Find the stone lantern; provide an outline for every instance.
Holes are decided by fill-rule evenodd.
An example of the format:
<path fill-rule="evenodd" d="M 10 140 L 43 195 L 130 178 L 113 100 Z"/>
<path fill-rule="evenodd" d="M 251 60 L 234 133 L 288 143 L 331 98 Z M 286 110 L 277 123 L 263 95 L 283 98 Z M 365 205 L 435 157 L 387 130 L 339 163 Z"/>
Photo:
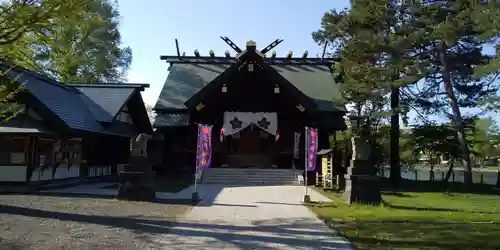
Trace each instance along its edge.
<path fill-rule="evenodd" d="M 376 174 L 371 156 L 372 152 L 372 148 L 367 139 L 360 130 L 361 125 L 365 119 L 364 117 L 354 116 L 350 116 L 349 118 L 353 127 L 353 135 L 351 139 L 352 147 L 352 157 L 350 161 L 350 165 L 347 170 L 347 174 L 345 175 L 346 183 L 344 194 L 345 201 L 350 205 L 354 203 L 368 203 L 377 204 L 381 202 L 380 183 L 380 178 Z"/>

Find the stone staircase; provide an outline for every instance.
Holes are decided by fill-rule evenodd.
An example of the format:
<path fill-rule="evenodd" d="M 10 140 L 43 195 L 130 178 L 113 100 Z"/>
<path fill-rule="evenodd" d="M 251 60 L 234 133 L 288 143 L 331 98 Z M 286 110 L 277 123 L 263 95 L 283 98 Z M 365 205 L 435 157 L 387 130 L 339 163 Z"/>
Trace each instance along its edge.
<path fill-rule="evenodd" d="M 303 171 L 299 170 L 285 169 L 269 169 L 247 168 L 210 168 L 204 170 L 201 183 L 208 184 L 224 184 L 247 185 L 299 185 L 297 175 L 302 175 Z"/>

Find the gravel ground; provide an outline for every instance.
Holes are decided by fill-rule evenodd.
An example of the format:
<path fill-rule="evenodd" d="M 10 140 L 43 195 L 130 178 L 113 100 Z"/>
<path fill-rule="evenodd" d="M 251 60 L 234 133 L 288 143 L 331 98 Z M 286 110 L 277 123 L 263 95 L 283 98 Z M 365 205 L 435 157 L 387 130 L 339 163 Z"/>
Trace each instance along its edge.
<path fill-rule="evenodd" d="M 190 205 L 119 201 L 114 199 L 25 195 L 0 195 L 0 249 L 38 249 L 42 250 L 75 249 L 153 249 L 161 247 L 155 243 L 169 230 L 176 218 L 181 216 L 190 209 Z"/>

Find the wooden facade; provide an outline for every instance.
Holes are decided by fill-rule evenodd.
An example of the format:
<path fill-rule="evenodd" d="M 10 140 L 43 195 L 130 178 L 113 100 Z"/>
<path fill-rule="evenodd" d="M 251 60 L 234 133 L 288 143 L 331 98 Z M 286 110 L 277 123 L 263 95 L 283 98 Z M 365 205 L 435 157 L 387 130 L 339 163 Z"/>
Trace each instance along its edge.
<path fill-rule="evenodd" d="M 128 163 L 129 147 L 129 139 L 141 132 L 151 133 L 152 131 L 140 93 L 148 85 L 128 85 L 104 84 L 94 85 L 70 84 L 64 85 L 53 80 L 29 71 L 21 69 L 16 69 L 12 73 L 24 80 L 25 90 L 18 97 L 18 101 L 23 112 L 11 120 L 0 122 L 0 182 L 41 182 L 74 178 L 106 176 L 116 173 L 117 165 Z M 101 100 L 111 96 L 113 100 Z M 104 115 L 109 114 L 110 118 Z"/>
<path fill-rule="evenodd" d="M 346 110 L 332 104 L 329 108 L 318 107 L 318 102 L 322 105 L 329 100 L 320 100 L 301 91 L 298 84 L 307 85 L 307 82 L 292 83 L 285 75 L 285 70 L 299 75 L 303 72 L 314 77 L 315 71 L 328 81 L 314 85 L 320 86 L 319 93 L 329 91 L 334 83 L 330 70 L 332 61 L 301 58 L 266 58 L 252 46 L 247 46 L 246 50 L 239 54 L 237 58 L 161 56 L 170 63 L 170 72 L 155 109 L 158 115 L 154 125 L 163 134 L 165 139 L 163 164 L 165 169 L 173 169 L 181 167 L 192 168 L 195 161 L 197 134 L 197 124 L 206 124 L 213 125 L 213 146 L 212 167 L 231 165 L 231 157 L 252 157 L 261 163 L 262 167 L 292 168 L 294 133 L 301 132 L 300 157 L 295 163 L 298 167 L 303 166 L 304 146 L 304 126 L 319 128 L 319 148 L 329 148 L 329 135 L 332 131 L 345 129 L 345 124 L 342 118 Z M 227 136 L 221 143 L 219 136 L 223 123 L 224 112 L 256 112 L 277 113 L 278 119 L 279 140 L 275 140 L 275 136 L 267 133 L 255 126 L 251 125 L 233 136 Z M 174 95 L 179 99 L 178 90 L 187 88 L 194 88 L 190 94 L 185 95 L 181 105 L 170 98 Z M 202 82 L 199 78 L 207 78 L 207 74 L 213 74 Z M 330 93 L 332 99 L 338 93 Z M 321 84 L 325 84 L 325 88 L 321 90 Z M 181 80 L 181 76 L 187 77 Z"/>

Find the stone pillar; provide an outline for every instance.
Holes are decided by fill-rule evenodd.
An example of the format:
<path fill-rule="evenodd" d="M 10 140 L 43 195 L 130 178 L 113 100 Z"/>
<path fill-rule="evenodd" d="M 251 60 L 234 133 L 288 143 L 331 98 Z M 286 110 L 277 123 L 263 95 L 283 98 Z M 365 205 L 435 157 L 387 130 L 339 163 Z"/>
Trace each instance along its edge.
<path fill-rule="evenodd" d="M 359 136 L 352 136 L 352 148 L 353 152 L 349 167 L 345 176 L 346 181 L 345 184 L 344 198 L 348 205 L 355 203 L 366 203 L 377 204 L 381 202 L 381 196 L 379 182 L 379 177 L 375 175 L 375 171 L 370 156 L 372 150 L 370 145 L 364 139 Z"/>
<path fill-rule="evenodd" d="M 129 164 L 125 166 L 123 170 L 119 174 L 119 182 L 118 199 L 126 200 L 143 201 L 151 201 L 156 198 L 154 188 L 153 186 L 155 175 L 154 171 L 152 169 L 152 165 L 150 164 L 145 156 L 131 156 Z"/>

